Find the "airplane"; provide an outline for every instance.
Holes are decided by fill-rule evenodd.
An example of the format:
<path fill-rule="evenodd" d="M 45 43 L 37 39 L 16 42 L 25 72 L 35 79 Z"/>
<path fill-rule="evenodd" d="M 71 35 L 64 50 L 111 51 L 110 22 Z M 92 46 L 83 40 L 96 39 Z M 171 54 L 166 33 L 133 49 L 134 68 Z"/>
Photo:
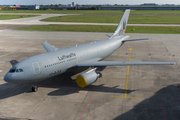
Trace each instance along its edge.
<path fill-rule="evenodd" d="M 4 77 L 4 79 L 6 82 L 18 84 L 31 84 L 31 90 L 35 93 L 38 89 L 38 87 L 32 84 L 58 75 L 59 75 L 67 71 L 68 69 L 78 67 L 92 67 L 92 69 L 77 76 L 76 81 L 77 85 L 82 88 L 83 88 L 95 82 L 98 78 L 102 77 L 101 71 L 107 66 L 116 66 L 139 65 L 172 65 L 177 64 L 178 60 L 177 62 L 139 62 L 117 61 L 101 61 L 104 59 L 109 56 L 116 50 L 123 45 L 123 43 L 131 41 L 144 40 L 149 40 L 149 38 L 133 39 L 127 39 L 130 37 L 124 35 L 125 33 L 126 27 L 130 12 L 130 9 L 127 9 L 123 15 L 115 31 L 112 35 L 106 34 L 109 38 L 107 39 L 89 43 L 59 50 L 59 49 L 49 44 L 48 44 L 46 40 L 42 45 L 46 49 L 47 53 L 44 53 L 33 56 L 26 59 L 18 63 L 11 68 Z"/>

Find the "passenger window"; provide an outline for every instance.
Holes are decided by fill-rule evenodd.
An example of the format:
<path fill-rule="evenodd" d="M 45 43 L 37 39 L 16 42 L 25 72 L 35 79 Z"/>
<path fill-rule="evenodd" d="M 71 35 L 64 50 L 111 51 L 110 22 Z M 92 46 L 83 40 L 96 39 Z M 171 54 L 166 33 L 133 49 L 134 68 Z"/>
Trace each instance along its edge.
<path fill-rule="evenodd" d="M 19 69 L 19 72 L 23 72 L 23 70 L 21 69 Z"/>
<path fill-rule="evenodd" d="M 16 68 L 16 72 L 19 72 L 18 68 L 17 70 Z"/>

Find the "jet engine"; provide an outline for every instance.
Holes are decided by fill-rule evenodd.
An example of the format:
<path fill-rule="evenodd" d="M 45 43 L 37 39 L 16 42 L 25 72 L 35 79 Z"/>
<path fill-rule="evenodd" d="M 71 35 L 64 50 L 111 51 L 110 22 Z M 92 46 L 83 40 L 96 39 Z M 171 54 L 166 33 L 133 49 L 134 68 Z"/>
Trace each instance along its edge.
<path fill-rule="evenodd" d="M 86 86 L 90 85 L 95 82 L 98 78 L 102 76 L 100 72 L 96 70 L 98 69 L 96 68 L 95 68 L 91 70 L 81 74 L 77 76 L 76 81 L 77 85 L 82 88 L 86 87 Z"/>

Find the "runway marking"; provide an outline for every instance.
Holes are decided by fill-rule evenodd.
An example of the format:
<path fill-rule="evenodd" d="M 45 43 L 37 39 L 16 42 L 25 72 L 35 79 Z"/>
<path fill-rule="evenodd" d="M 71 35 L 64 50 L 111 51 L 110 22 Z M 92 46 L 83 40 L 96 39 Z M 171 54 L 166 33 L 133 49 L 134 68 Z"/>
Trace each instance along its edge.
<path fill-rule="evenodd" d="M 129 74 L 129 70 L 130 66 L 128 65 L 127 73 L 126 82 L 125 93 L 124 97 L 122 96 L 109 96 L 112 97 L 123 98 L 136 99 L 140 99 L 142 98 L 132 97 L 127 97 L 127 92 L 128 82 Z M 129 47 L 131 46 L 128 46 L 129 54 L 129 60 L 127 61 L 130 61 L 131 53 L 132 49 L 133 51 L 133 46 Z"/>
<path fill-rule="evenodd" d="M 110 97 L 123 98 L 136 99 L 140 99 L 142 98 L 134 97 L 127 97 L 123 96 L 125 97 L 121 96 L 110 96 Z"/>
<path fill-rule="evenodd" d="M 130 66 L 128 64 L 127 75 L 126 82 L 125 95 L 124 97 L 126 97 L 127 93 L 128 80 L 129 74 L 129 68 Z M 134 49 L 130 47 L 128 48 L 129 52 L 129 60 L 127 61 L 130 61 L 131 54 L 131 50 L 132 50 Z"/>

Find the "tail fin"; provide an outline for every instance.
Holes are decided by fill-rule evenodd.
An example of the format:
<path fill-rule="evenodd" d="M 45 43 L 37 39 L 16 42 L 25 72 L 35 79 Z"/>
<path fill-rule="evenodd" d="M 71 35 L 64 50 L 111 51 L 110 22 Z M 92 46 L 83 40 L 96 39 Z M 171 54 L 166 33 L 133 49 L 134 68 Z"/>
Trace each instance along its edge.
<path fill-rule="evenodd" d="M 117 36 L 121 36 L 125 34 L 126 27 L 128 20 L 130 12 L 130 9 L 127 9 L 124 14 L 122 18 L 121 19 L 121 20 L 118 25 L 114 33 L 111 37 L 111 38 Z"/>

